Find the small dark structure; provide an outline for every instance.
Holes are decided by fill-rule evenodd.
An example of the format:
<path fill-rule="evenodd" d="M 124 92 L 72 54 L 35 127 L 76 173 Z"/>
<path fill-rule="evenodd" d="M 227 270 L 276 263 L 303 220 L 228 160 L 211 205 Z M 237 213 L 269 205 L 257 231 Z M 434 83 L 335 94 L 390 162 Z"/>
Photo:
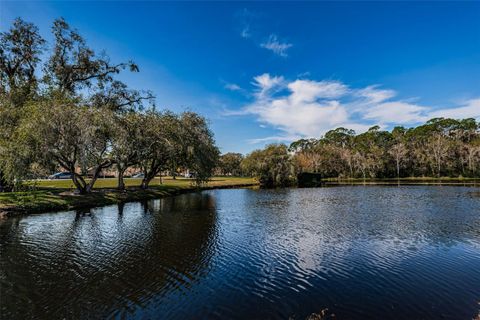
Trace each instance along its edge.
<path fill-rule="evenodd" d="M 297 175 L 297 179 L 298 187 L 318 187 L 322 185 L 322 175 L 319 173 L 312 173 L 304 172 Z"/>

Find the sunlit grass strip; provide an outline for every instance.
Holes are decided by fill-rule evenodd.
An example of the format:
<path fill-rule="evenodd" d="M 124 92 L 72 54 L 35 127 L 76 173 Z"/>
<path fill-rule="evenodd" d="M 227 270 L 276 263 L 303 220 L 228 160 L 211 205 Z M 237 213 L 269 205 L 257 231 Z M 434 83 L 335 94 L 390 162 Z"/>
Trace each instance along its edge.
<path fill-rule="evenodd" d="M 31 181 L 26 184 L 40 188 L 42 188 L 76 189 L 73 183 L 69 178 L 64 180 L 41 180 Z M 162 177 L 162 183 L 158 177 L 151 181 L 150 187 L 161 186 L 189 187 L 194 184 L 194 180 L 180 177 L 174 179 L 171 177 Z M 214 177 L 208 182 L 207 186 L 218 186 L 229 185 L 239 183 L 250 183 L 254 180 L 250 178 L 240 177 Z M 105 179 L 98 179 L 94 185 L 94 189 L 117 188 L 117 179 L 113 178 L 107 178 Z M 125 185 L 128 187 L 139 187 L 142 180 L 141 178 L 125 178 Z"/>

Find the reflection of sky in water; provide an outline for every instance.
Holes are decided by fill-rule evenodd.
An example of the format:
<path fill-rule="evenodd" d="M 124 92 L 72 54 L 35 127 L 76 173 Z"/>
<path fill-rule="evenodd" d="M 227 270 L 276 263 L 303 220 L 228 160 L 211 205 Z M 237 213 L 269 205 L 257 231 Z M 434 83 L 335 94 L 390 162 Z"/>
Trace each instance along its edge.
<path fill-rule="evenodd" d="M 340 187 L 336 188 L 269 190 L 217 190 L 152 201 L 99 208 L 88 211 L 36 215 L 0 221 L 1 277 L 4 302 L 1 311 L 5 318 L 105 317 L 162 318 L 275 318 L 302 317 L 328 306 L 340 319 L 471 318 L 478 309 L 477 302 L 480 298 L 480 197 L 473 195 L 474 188 L 452 187 Z"/>

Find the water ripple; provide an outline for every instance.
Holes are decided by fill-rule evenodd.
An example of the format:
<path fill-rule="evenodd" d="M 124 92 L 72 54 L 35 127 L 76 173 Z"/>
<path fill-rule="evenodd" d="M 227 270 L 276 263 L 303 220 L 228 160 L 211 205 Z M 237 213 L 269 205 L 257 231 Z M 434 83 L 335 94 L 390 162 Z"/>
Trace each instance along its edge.
<path fill-rule="evenodd" d="M 2 319 L 108 318 L 173 319 L 302 319 L 327 307 L 340 319 L 471 319 L 477 313 L 480 296 L 480 198 L 472 195 L 472 188 L 456 187 L 346 187 L 315 189 L 255 190 L 217 190 L 166 199 L 106 207 L 84 212 L 65 212 L 8 219 L 0 222 L 0 285 L 1 292 L 0 315 Z"/>

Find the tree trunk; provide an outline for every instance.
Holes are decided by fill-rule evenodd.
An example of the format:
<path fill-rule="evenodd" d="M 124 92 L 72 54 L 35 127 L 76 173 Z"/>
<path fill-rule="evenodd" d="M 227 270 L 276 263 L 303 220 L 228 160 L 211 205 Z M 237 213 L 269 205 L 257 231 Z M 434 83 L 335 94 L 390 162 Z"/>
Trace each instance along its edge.
<path fill-rule="evenodd" d="M 77 189 L 77 190 L 80 194 L 84 194 L 87 193 L 86 188 L 86 183 L 83 178 L 76 173 L 74 172 L 74 168 L 72 171 L 70 171 L 72 174 L 72 180 Z"/>
<path fill-rule="evenodd" d="M 172 165 L 172 177 L 175 181 L 176 179 L 176 171 L 177 167 L 176 162 L 175 160 L 174 163 Z"/>
<path fill-rule="evenodd" d="M 126 169 L 120 166 L 118 166 L 118 178 L 117 189 L 121 190 L 125 190 L 124 173 Z"/>
<path fill-rule="evenodd" d="M 149 185 L 150 181 L 151 183 L 152 178 L 150 177 L 145 176 L 142 181 L 141 186 L 141 188 L 145 190 L 148 189 Z"/>
<path fill-rule="evenodd" d="M 155 177 L 155 176 L 158 172 L 158 167 L 153 167 L 149 172 L 145 171 L 144 172 L 144 178 L 142 179 L 141 188 L 145 190 L 146 189 L 148 189 L 150 183 Z"/>
<path fill-rule="evenodd" d="M 397 178 L 400 178 L 400 162 L 398 158 L 397 157 L 397 162 L 396 160 L 397 166 Z"/>
<path fill-rule="evenodd" d="M 109 167 L 114 163 L 106 160 L 105 162 L 99 165 L 95 168 L 93 176 L 91 180 L 86 187 L 86 193 L 90 193 L 91 192 L 93 188 L 95 183 L 103 169 L 105 169 Z"/>
<path fill-rule="evenodd" d="M 100 173 L 102 169 L 101 165 L 100 167 L 99 165 L 96 169 L 95 167 L 94 173 L 92 177 L 92 178 L 88 184 L 86 188 L 86 192 L 89 193 L 91 192 L 96 181 L 97 180 Z"/>
<path fill-rule="evenodd" d="M 468 158 L 468 169 L 472 174 L 473 172 L 472 157 L 469 151 Z"/>

